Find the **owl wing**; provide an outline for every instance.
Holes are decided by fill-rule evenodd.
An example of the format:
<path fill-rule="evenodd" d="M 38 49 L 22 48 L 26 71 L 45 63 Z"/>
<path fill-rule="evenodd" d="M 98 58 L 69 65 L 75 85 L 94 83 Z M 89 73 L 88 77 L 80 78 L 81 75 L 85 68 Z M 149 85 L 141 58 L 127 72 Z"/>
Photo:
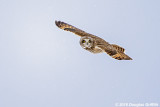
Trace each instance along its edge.
<path fill-rule="evenodd" d="M 119 60 L 132 60 L 132 58 L 131 58 L 127 55 L 125 53 L 125 49 L 117 45 L 113 44 L 111 44 L 113 48 L 115 48 L 117 52 L 118 53 L 112 56 L 112 57 Z"/>
<path fill-rule="evenodd" d="M 61 29 L 66 30 L 64 31 L 69 31 L 77 35 L 82 37 L 85 36 L 95 37 L 95 36 L 84 31 L 75 27 L 64 22 L 59 21 L 55 21 L 55 23 L 57 26 L 58 27 Z"/>
<path fill-rule="evenodd" d="M 103 43 L 99 44 L 96 45 L 103 50 L 109 55 L 113 58 L 117 59 L 118 60 L 132 60 L 132 57 L 131 59 L 128 55 L 127 56 L 124 52 L 125 49 L 119 46 L 114 44 L 105 43 L 101 44 Z"/>
<path fill-rule="evenodd" d="M 122 52 L 118 52 L 118 53 L 112 56 L 112 58 L 114 58 L 118 60 L 131 60 L 133 59 L 129 57 L 129 56 Z"/>

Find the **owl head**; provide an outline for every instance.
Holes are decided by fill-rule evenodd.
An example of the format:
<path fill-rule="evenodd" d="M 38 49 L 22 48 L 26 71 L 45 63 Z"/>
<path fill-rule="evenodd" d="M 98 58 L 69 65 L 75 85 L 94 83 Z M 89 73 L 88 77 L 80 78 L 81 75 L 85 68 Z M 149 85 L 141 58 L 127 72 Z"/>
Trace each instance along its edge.
<path fill-rule="evenodd" d="M 93 44 L 93 38 L 85 36 L 86 37 L 82 37 L 80 40 L 80 45 L 84 48 L 89 48 L 93 47 L 94 42 Z"/>

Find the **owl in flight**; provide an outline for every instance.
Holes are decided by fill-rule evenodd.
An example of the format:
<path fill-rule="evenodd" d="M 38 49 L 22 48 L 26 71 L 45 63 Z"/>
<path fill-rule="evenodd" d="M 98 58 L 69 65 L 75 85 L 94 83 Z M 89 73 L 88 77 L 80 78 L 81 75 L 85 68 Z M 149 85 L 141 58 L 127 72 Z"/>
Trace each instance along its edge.
<path fill-rule="evenodd" d="M 125 49 L 119 46 L 114 44 L 110 44 L 103 39 L 94 35 L 88 33 L 82 30 L 75 27 L 64 22 L 59 21 L 55 21 L 55 24 L 61 29 L 66 30 L 64 31 L 69 31 L 81 37 L 80 42 L 81 47 L 93 53 L 100 53 L 104 52 L 111 56 L 111 57 L 116 59 L 119 60 L 131 60 L 133 59 L 129 57 L 129 56 L 124 53 Z"/>

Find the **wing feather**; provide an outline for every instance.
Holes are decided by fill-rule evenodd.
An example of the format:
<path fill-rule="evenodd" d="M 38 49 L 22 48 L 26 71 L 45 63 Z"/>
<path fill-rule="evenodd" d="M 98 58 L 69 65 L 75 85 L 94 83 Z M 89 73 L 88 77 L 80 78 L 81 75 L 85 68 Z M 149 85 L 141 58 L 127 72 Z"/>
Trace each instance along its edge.
<path fill-rule="evenodd" d="M 118 60 L 131 60 L 133 59 L 129 57 L 129 56 L 122 52 L 118 52 L 118 53 L 112 56 L 112 58 L 114 58 Z"/>
<path fill-rule="evenodd" d="M 132 60 L 132 58 L 131 58 L 123 52 L 121 50 L 120 52 L 118 48 L 118 50 L 113 46 L 110 44 L 106 46 L 104 45 L 98 46 L 103 50 L 109 55 L 113 58 L 117 59 L 118 60 Z"/>
<path fill-rule="evenodd" d="M 64 22 L 59 21 L 55 21 L 55 23 L 57 26 L 58 27 L 61 29 L 66 30 L 64 31 L 69 31 L 76 34 L 77 35 L 83 37 L 84 36 L 88 36 L 93 37 L 95 36 L 86 32 L 71 25 Z"/>
<path fill-rule="evenodd" d="M 103 51 L 104 49 L 104 53 L 105 51 L 108 55 L 112 56 L 118 53 L 117 52 L 113 47 L 112 49 L 112 46 L 108 43 L 106 44 L 98 45 L 98 47 L 102 49 Z"/>

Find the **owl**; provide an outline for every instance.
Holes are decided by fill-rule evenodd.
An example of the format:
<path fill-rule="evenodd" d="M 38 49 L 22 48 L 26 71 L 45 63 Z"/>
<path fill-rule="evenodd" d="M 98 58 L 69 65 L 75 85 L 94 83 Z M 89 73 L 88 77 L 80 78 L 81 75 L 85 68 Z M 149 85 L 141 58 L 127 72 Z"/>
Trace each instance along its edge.
<path fill-rule="evenodd" d="M 69 31 L 81 37 L 79 42 L 80 42 L 81 47 L 88 51 L 92 53 L 100 53 L 104 52 L 111 56 L 111 57 L 116 59 L 119 60 L 131 60 L 133 59 L 129 57 L 129 56 L 124 53 L 125 49 L 115 44 L 110 44 L 103 39 L 99 37 L 88 33 L 71 25 L 64 22 L 59 21 L 55 21 L 56 26 L 66 31 Z"/>

